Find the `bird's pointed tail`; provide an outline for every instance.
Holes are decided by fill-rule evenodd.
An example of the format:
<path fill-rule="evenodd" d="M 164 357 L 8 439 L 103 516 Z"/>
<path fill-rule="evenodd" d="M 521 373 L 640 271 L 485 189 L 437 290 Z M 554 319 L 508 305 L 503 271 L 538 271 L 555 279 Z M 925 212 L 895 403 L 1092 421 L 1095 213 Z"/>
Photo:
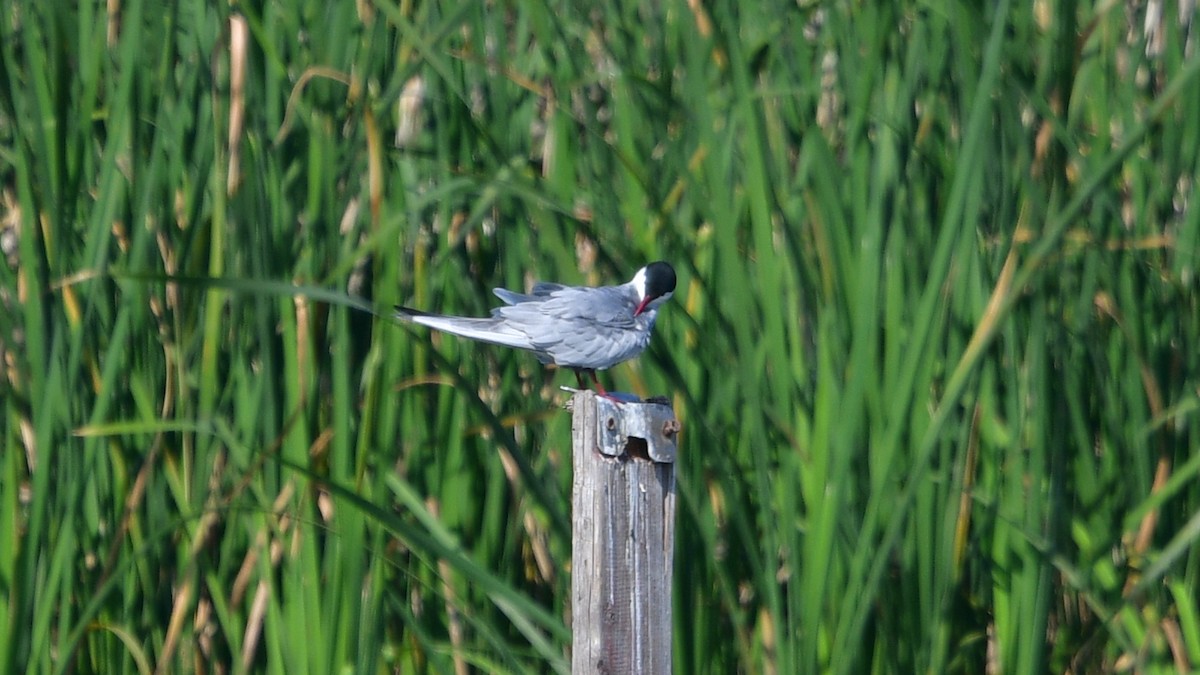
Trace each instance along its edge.
<path fill-rule="evenodd" d="M 537 351 L 526 334 L 509 326 L 503 319 L 493 318 L 476 318 L 441 315 L 428 313 L 406 307 L 396 306 L 395 318 L 429 327 L 440 331 L 459 336 L 499 345 Z"/>

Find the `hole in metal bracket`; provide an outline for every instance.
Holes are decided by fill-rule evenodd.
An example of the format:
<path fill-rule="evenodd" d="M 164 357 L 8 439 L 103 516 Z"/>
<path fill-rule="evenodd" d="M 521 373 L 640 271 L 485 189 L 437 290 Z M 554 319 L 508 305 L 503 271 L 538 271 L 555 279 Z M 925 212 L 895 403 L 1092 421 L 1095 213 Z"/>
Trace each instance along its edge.
<path fill-rule="evenodd" d="M 629 436 L 625 448 L 625 455 L 632 459 L 638 459 L 646 461 L 650 461 L 648 445 L 646 439 L 637 437 Z"/>

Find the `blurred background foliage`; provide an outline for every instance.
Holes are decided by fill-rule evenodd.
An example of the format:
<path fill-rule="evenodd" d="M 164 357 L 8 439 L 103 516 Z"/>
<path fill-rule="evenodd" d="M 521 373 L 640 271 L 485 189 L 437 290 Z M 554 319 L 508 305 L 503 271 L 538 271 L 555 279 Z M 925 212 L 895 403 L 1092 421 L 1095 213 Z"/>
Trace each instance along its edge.
<path fill-rule="evenodd" d="M 385 314 L 392 304 L 483 315 L 496 285 L 522 289 L 536 279 L 593 284 L 622 282 L 648 260 L 670 260 L 681 278 L 647 355 L 606 375 L 620 390 L 669 395 L 682 422 L 673 653 L 678 673 L 1178 671 L 1200 668 L 1200 492 L 1196 178 L 1200 153 L 1200 66 L 1193 2 L 650 2 L 198 2 L 15 0 L 0 8 L 0 662 L 6 672 L 565 672 L 569 667 L 570 423 L 558 385 L 573 382 L 527 356 L 394 325 Z"/>

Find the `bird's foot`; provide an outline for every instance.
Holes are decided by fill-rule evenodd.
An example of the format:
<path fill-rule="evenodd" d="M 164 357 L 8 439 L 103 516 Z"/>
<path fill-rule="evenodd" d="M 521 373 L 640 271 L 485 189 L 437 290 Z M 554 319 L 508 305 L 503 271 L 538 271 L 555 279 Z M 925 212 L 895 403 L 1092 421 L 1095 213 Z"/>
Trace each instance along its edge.
<path fill-rule="evenodd" d="M 640 403 L 644 401 L 636 394 L 621 392 L 599 392 L 597 395 L 612 401 L 617 404 L 626 403 Z"/>
<path fill-rule="evenodd" d="M 597 391 L 595 395 L 612 401 L 617 404 L 626 403 L 640 403 L 644 401 L 635 394 L 620 392 Z M 573 388 L 568 386 L 560 386 L 561 390 L 575 394 L 591 390 L 587 389 Z"/>

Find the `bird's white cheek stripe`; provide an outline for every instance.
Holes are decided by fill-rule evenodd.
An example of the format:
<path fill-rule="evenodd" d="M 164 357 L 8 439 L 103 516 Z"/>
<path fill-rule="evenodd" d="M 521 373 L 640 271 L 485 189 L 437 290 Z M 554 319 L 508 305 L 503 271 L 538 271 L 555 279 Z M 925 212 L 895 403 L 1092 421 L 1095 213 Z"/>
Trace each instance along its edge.
<path fill-rule="evenodd" d="M 639 300 L 646 298 L 646 285 L 645 272 L 644 268 L 636 273 L 631 282 L 637 293 Z"/>

